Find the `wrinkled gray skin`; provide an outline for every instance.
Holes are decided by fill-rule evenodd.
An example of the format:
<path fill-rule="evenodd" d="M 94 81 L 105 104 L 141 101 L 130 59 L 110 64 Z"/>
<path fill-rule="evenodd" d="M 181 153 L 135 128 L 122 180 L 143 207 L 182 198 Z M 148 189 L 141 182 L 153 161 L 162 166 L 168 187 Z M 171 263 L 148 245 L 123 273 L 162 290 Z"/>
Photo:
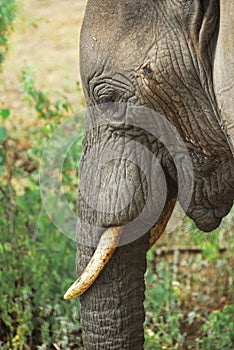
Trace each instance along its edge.
<path fill-rule="evenodd" d="M 87 106 L 97 106 L 105 102 L 125 102 L 138 105 L 143 105 L 161 113 L 174 125 L 187 146 L 193 164 L 195 181 L 192 198 L 187 213 L 201 230 L 210 231 L 218 227 L 222 219 L 231 209 L 234 197 L 234 166 L 230 143 L 225 132 L 225 126 L 216 101 L 213 82 L 213 69 L 219 26 L 219 1 L 179 0 L 88 0 L 81 36 L 81 74 Z M 146 268 L 146 253 L 150 235 L 146 234 L 130 244 L 119 247 L 102 273 L 91 288 L 80 298 L 83 335 L 85 349 L 142 350 L 144 342 L 143 328 L 144 316 L 144 275 Z M 98 210 L 93 210 L 86 201 L 94 184 L 93 170 L 85 167 L 86 156 L 95 144 L 112 139 L 117 139 L 124 135 L 143 144 L 159 157 L 167 180 L 168 200 L 177 194 L 176 174 L 172 159 L 162 145 L 139 129 L 125 127 L 124 123 L 117 127 L 114 115 L 109 121 L 109 125 L 86 133 L 83 145 L 83 156 L 80 169 L 80 176 L 83 189 L 79 196 L 78 206 L 80 218 L 85 222 L 105 228 L 114 225 L 124 225 L 135 218 L 143 208 L 147 191 L 144 177 L 138 169 L 124 160 L 109 162 L 95 185 L 99 190 Z M 133 184 L 135 191 L 133 203 L 120 212 L 114 210 L 119 200 L 119 184 L 122 178 Z M 92 256 L 94 248 L 78 244 L 77 269 L 80 274 Z M 80 226 L 77 234 L 93 236 L 94 245 L 98 239 L 93 232 L 85 230 Z M 115 205 L 113 210 L 108 214 L 105 210 L 109 205 L 108 201 Z M 95 114 L 88 117 L 95 125 Z M 111 196 L 105 195 L 111 187 Z M 110 152 L 103 147 L 102 152 Z"/>

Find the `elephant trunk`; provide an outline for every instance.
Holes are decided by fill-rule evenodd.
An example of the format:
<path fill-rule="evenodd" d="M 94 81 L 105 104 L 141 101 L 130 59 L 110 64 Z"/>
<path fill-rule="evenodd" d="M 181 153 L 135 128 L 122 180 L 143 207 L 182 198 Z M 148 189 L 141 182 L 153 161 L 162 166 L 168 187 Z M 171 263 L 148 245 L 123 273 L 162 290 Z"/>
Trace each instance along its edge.
<path fill-rule="evenodd" d="M 83 154 L 80 165 L 80 175 L 78 209 L 79 221 L 77 225 L 77 270 L 79 278 L 70 290 L 66 293 L 65 298 L 80 295 L 80 313 L 84 347 L 86 350 L 105 349 L 116 350 L 132 349 L 143 350 L 144 336 L 143 326 L 145 313 L 143 305 L 145 288 L 144 277 L 146 269 L 146 253 L 149 246 L 149 234 L 143 221 L 144 230 L 139 232 L 139 227 L 130 229 L 132 222 L 143 210 L 148 191 L 147 185 L 142 172 L 132 160 L 126 154 L 127 148 L 122 135 L 118 135 L 118 131 L 103 127 L 101 130 L 97 128 L 86 133 L 83 144 Z M 126 228 L 123 233 L 119 234 L 122 227 Z M 102 241 L 106 236 L 107 240 L 103 246 Z M 72 288 L 80 285 L 77 292 Z M 138 163 L 141 165 L 142 156 Z M 92 275 L 94 270 L 96 276 Z"/>
<path fill-rule="evenodd" d="M 104 349 L 130 349 L 142 350 L 144 343 L 143 325 L 144 321 L 144 309 L 143 305 L 145 288 L 144 275 L 146 268 L 146 254 L 149 247 L 160 235 L 164 229 L 175 203 L 175 195 L 168 206 L 167 179 L 163 172 L 159 161 L 155 161 L 149 150 L 151 145 L 148 135 L 141 130 L 134 131 L 131 127 L 124 125 L 107 125 L 89 129 L 85 135 L 83 143 L 83 154 L 80 164 L 80 173 L 78 211 L 79 220 L 77 226 L 77 270 L 79 278 L 67 292 L 65 298 L 80 296 L 81 310 L 81 322 L 83 333 L 84 346 L 86 350 Z M 154 238 L 150 240 L 149 232 L 153 230 Z M 160 223 L 158 227 L 152 230 L 156 222 Z M 104 245 L 101 243 L 107 239 Z"/>
<path fill-rule="evenodd" d="M 145 315 L 143 306 L 145 286 L 144 279 L 144 274 L 146 270 L 146 254 L 149 244 L 149 235 L 145 234 L 143 237 L 129 244 L 117 248 L 115 252 L 103 271 L 93 285 L 80 297 L 81 309 L 81 323 L 83 331 L 83 339 L 85 350 L 101 349 L 106 350 L 122 350 L 127 349 L 142 350 L 144 342 L 143 324 Z M 79 275 L 83 271 L 93 254 L 93 249 L 82 245 L 78 245 L 77 263 Z"/>

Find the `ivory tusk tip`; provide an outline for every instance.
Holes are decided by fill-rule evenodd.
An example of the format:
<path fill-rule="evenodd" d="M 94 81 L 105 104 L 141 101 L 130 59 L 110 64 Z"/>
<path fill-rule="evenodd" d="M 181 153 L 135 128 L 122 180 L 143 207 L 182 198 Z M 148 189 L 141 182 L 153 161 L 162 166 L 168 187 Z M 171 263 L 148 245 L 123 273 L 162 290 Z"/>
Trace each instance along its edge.
<path fill-rule="evenodd" d="M 63 300 L 68 300 L 72 299 L 76 297 L 76 295 L 69 293 L 66 292 L 63 298 L 65 299 Z"/>
<path fill-rule="evenodd" d="M 67 292 L 65 293 L 63 298 L 65 299 L 63 300 L 68 300 L 72 299 L 72 296 Z"/>
<path fill-rule="evenodd" d="M 80 290 L 76 288 L 76 281 L 67 291 L 64 295 L 64 300 L 68 300 L 79 296 L 81 294 L 83 294 L 79 291 Z"/>
<path fill-rule="evenodd" d="M 63 300 L 68 300 L 72 298 L 68 292 L 65 293 L 63 298 L 65 299 Z"/>

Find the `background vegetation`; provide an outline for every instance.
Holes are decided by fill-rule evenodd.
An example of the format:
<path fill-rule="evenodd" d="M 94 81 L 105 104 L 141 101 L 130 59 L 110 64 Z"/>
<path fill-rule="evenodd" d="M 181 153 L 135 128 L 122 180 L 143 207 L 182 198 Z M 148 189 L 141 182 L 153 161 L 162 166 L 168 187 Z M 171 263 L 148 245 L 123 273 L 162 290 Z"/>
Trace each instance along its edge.
<path fill-rule="evenodd" d="M 68 87 L 64 82 L 60 91 L 47 92 L 45 88 L 49 87 L 49 79 L 44 81 L 44 87 L 37 81 L 38 71 L 43 71 L 43 66 L 35 70 L 24 65 L 18 66 L 13 54 L 9 59 L 9 66 L 4 66 L 0 78 L 4 83 L 1 91 L 0 110 L 0 228 L 1 235 L 0 250 L 0 349 L 82 349 L 82 339 L 79 321 L 79 305 L 77 301 L 65 302 L 62 297 L 66 289 L 75 278 L 75 244 L 59 232 L 50 221 L 42 206 L 39 188 L 39 166 L 43 149 L 56 127 L 75 112 L 73 96 L 79 95 L 79 107 L 83 100 L 79 86 Z M 146 311 L 145 333 L 146 337 L 146 349 L 189 349 L 230 350 L 234 348 L 233 252 L 234 246 L 234 233 L 233 212 L 225 220 L 221 228 L 208 235 L 198 231 L 190 220 L 184 218 L 179 225 L 172 224 L 164 236 L 148 254 L 147 288 L 145 305 Z M 75 211 L 78 180 L 75 171 L 82 149 L 80 137 L 68 154 L 64 165 L 63 182 L 69 204 Z M 2 63 L 6 52 L 5 46 L 15 14 L 15 1 L 0 1 L 0 59 Z M 23 37 L 28 29 L 35 34 L 45 25 L 53 25 L 47 22 L 47 17 L 28 17 L 23 11 L 19 11 L 19 21 L 14 24 Z M 45 1 L 40 5 L 32 1 L 33 11 L 39 6 L 39 13 L 47 8 L 51 11 L 52 2 Z M 13 70 L 14 62 L 17 67 L 14 72 L 17 82 L 17 92 L 12 93 L 11 77 L 8 72 Z M 58 13 L 63 10 L 64 1 L 57 1 L 55 5 Z M 62 50 L 64 57 L 69 52 L 66 46 Z M 83 120 L 80 120 L 79 133 L 82 133 Z M 15 39 L 11 36 L 13 53 Z M 28 56 L 34 56 L 32 51 L 28 50 Z M 23 47 L 27 51 L 27 44 L 24 40 Z M 72 24 L 63 22 L 64 27 Z"/>
<path fill-rule="evenodd" d="M 0 65 L 4 62 L 5 58 L 5 55 L 8 48 L 8 35 L 9 35 L 12 28 L 12 23 L 15 17 L 15 0 L 2 0 L 0 4 Z"/>

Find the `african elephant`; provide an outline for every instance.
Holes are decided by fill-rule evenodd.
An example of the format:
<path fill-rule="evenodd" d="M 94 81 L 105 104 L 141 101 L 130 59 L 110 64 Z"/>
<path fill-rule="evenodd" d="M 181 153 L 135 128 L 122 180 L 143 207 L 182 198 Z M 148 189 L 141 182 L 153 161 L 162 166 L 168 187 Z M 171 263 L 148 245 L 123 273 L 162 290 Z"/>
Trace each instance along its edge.
<path fill-rule="evenodd" d="M 183 176 L 192 175 L 193 184 L 190 188 L 185 184 L 184 198 L 187 198 L 187 190 L 191 192 L 186 212 L 201 230 L 208 232 L 218 227 L 233 205 L 234 193 L 234 162 L 232 148 L 233 131 L 229 114 L 223 111 L 223 101 L 217 95 L 221 90 L 219 78 L 222 58 L 223 42 L 219 35 L 220 5 L 218 0 L 88 0 L 81 33 L 80 64 L 82 81 L 87 105 L 90 109 L 87 114 L 87 124 L 83 144 L 83 156 L 81 160 L 78 211 L 80 220 L 77 229 L 78 242 L 77 267 L 79 278 L 65 295 L 66 299 L 80 295 L 82 328 L 85 349 L 143 349 L 144 343 L 143 323 L 144 319 L 144 274 L 146 270 L 146 251 L 164 230 L 175 204 Z M 147 158 L 147 152 L 156 155 L 158 162 L 152 175 L 159 197 L 153 196 L 149 206 L 159 208 L 163 197 L 163 206 L 154 222 L 149 219 L 141 235 L 137 229 L 142 223 L 139 219 L 134 227 L 130 225 L 144 210 L 151 188 L 147 183 L 147 177 L 137 163 L 144 165 L 143 158 Z M 165 138 L 165 142 L 148 128 L 147 123 L 159 114 L 161 119 L 169 123 L 176 136 Z M 149 116 L 143 113 L 139 125 L 134 125 L 134 111 L 130 124 L 126 115 L 130 106 L 142 107 L 149 111 Z M 140 159 L 124 157 L 126 149 L 133 147 L 132 154 L 138 154 L 137 143 L 141 146 Z M 176 147 L 173 154 L 172 150 L 175 141 L 185 145 L 186 151 Z M 156 133 L 162 127 L 156 122 Z M 88 159 L 93 150 L 92 163 Z M 183 163 L 188 157 L 192 163 Z M 97 118 L 105 120 L 97 124 Z M 125 232 L 126 225 L 132 229 Z M 106 163 L 100 162 L 103 156 Z"/>

